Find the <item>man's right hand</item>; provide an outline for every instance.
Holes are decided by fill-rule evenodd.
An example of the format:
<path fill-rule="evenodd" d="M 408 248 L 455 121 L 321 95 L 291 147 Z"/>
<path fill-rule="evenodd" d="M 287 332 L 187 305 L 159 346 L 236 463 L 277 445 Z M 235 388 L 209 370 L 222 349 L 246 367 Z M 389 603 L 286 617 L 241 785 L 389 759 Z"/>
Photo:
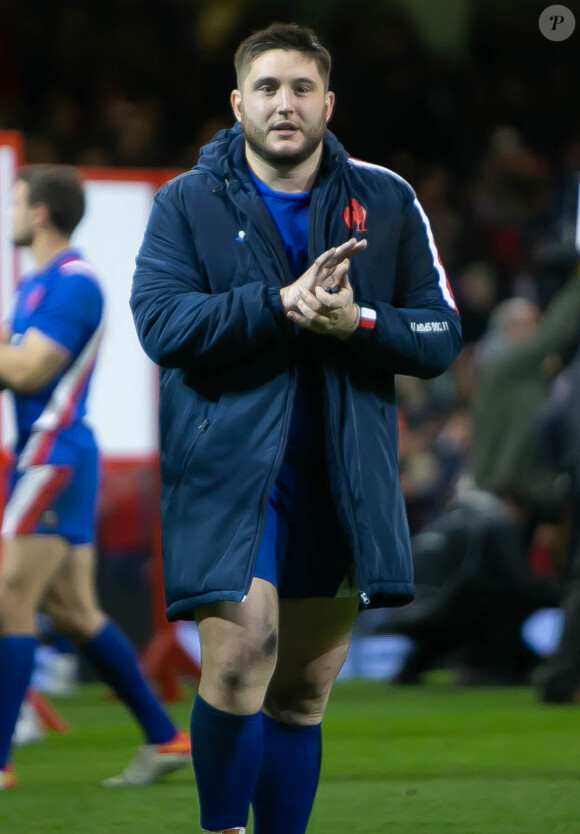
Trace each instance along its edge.
<path fill-rule="evenodd" d="M 321 254 L 303 275 L 299 277 L 296 281 L 280 290 L 280 296 L 285 312 L 299 311 L 298 303 L 301 289 L 307 289 L 312 292 L 317 286 L 343 286 L 347 275 L 349 266 L 349 258 L 366 247 L 367 243 L 366 239 L 359 240 L 352 238 L 338 247 L 334 247 Z"/>

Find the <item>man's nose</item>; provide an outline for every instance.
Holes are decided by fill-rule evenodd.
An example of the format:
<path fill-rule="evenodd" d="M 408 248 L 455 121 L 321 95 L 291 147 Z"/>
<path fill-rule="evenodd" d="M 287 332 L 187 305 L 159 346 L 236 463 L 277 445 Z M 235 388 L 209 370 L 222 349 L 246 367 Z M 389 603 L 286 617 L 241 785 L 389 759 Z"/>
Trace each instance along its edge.
<path fill-rule="evenodd" d="M 294 110 L 294 91 L 285 87 L 280 87 L 278 94 L 278 112 L 290 112 Z"/>

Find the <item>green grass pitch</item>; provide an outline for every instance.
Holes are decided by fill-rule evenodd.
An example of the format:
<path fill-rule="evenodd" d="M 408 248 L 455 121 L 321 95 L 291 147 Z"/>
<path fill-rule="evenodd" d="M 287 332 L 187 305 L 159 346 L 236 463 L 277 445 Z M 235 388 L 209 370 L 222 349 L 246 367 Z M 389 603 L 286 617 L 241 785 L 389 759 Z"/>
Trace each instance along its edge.
<path fill-rule="evenodd" d="M 538 704 L 532 689 L 458 689 L 435 677 L 423 688 L 395 688 L 372 682 L 347 682 L 336 685 L 324 726 L 324 758 L 322 778 L 308 834 L 515 834 L 580 834 L 580 706 L 549 707 Z M 0 833 L 7 834 L 174 834 L 198 831 L 198 813 L 191 773 L 183 771 L 168 778 L 164 783 L 146 788 L 109 790 L 100 786 L 101 779 L 121 771 L 133 755 L 139 736 L 122 706 L 105 698 L 105 688 L 87 684 L 73 700 L 57 703 L 61 713 L 73 728 L 69 735 L 51 734 L 46 742 L 15 751 L 19 789 L 0 793 Z M 190 705 L 189 699 L 170 708 L 183 727 L 187 726 Z"/>

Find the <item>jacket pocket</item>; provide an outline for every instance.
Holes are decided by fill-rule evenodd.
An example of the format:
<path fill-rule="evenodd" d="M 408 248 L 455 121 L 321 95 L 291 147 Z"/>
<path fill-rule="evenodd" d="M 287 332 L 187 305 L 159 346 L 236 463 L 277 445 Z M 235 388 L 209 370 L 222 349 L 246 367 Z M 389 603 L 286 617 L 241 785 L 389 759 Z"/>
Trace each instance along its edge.
<path fill-rule="evenodd" d="M 194 455 L 197 445 L 211 424 L 210 420 L 206 418 L 202 422 L 198 427 L 196 434 L 187 449 L 179 475 L 169 495 L 169 501 L 174 497 L 181 487 L 187 470 Z"/>

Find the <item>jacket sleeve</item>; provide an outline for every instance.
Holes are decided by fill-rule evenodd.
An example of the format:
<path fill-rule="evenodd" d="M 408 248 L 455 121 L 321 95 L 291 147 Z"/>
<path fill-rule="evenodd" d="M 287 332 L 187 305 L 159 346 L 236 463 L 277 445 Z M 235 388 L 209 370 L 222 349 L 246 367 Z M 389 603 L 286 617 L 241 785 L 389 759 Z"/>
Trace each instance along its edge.
<path fill-rule="evenodd" d="M 395 292 L 393 304 L 372 300 L 356 299 L 359 306 L 376 311 L 376 319 L 372 330 L 360 326 L 346 344 L 357 354 L 357 358 L 376 372 L 387 372 L 430 378 L 444 372 L 462 348 L 461 326 L 457 308 L 435 245 L 429 222 L 418 200 L 414 199 L 406 210 L 397 255 Z"/>
<path fill-rule="evenodd" d="M 274 340 L 287 336 L 290 326 L 284 314 L 278 289 L 269 287 L 265 282 L 254 281 L 221 293 L 210 293 L 200 267 L 190 226 L 184 214 L 164 187 L 156 194 L 143 239 L 136 261 L 130 303 L 138 335 L 145 352 L 155 362 L 164 367 L 178 367 L 187 370 L 227 366 L 261 350 Z"/>

